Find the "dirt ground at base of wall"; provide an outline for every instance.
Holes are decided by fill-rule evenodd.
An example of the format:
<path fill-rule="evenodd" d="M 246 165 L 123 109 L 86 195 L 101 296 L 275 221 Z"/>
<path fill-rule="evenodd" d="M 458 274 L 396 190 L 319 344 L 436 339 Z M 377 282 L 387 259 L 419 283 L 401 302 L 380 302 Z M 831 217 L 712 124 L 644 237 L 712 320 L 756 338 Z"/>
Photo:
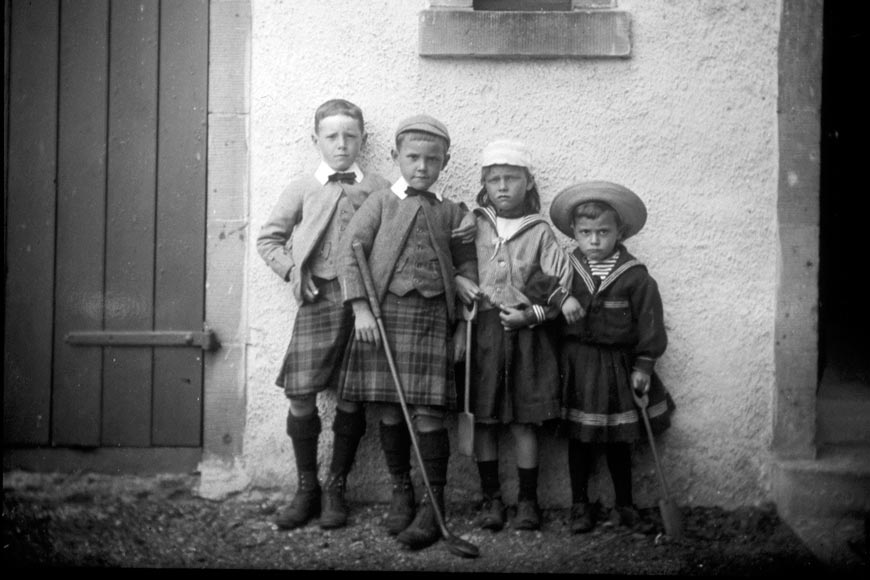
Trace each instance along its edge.
<path fill-rule="evenodd" d="M 316 520 L 294 531 L 279 530 L 274 523 L 276 512 L 292 498 L 280 492 L 246 491 L 217 501 L 198 497 L 196 475 L 144 477 L 4 472 L 3 523 L 3 565 L 10 568 L 173 569 L 228 570 L 284 570 L 326 572 L 403 572 L 634 575 L 747 576 L 841 572 L 863 574 L 867 565 L 858 570 L 835 570 L 822 564 L 779 518 L 773 505 L 727 510 L 714 507 L 680 507 L 684 532 L 679 540 L 664 534 L 657 508 L 640 509 L 652 528 L 643 532 L 612 525 L 604 517 L 590 533 L 571 535 L 569 509 L 544 510 L 541 530 L 517 531 L 508 526 L 496 533 L 476 526 L 477 505 L 448 505 L 446 511 L 447 531 L 477 546 L 480 556 L 470 559 L 451 554 L 444 539 L 418 552 L 405 549 L 383 527 L 387 504 L 350 504 L 349 526 L 335 530 L 321 530 Z"/>

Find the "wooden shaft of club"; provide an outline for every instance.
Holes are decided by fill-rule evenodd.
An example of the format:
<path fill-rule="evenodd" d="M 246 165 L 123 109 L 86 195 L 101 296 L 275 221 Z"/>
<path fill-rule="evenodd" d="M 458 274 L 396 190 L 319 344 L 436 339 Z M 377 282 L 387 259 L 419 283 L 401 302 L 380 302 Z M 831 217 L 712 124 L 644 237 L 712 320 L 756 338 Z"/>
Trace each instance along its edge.
<path fill-rule="evenodd" d="M 409 432 L 412 444 L 426 489 L 429 495 L 435 515 L 444 538 L 452 537 L 447 529 L 444 519 L 433 493 L 414 428 L 405 397 L 403 388 L 387 338 L 387 334 L 383 323 L 376 293 L 371 275 L 363 249 L 359 242 L 353 242 L 352 247 L 361 273 L 371 309 L 374 314 L 388 363 L 395 385 L 400 404 Z"/>
<path fill-rule="evenodd" d="M 472 332 L 472 322 L 470 319 L 466 321 L 467 326 L 466 329 L 465 376 L 464 409 L 465 413 L 469 413 L 470 407 L 470 392 L 471 358 Z"/>

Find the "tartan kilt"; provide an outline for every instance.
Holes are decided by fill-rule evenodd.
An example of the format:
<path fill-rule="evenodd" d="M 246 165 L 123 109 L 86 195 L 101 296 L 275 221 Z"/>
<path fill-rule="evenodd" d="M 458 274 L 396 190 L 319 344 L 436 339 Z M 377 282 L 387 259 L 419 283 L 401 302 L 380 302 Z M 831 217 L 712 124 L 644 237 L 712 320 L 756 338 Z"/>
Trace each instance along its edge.
<path fill-rule="evenodd" d="M 501 323 L 498 308 L 479 312 L 475 322 L 474 342 L 472 346 L 472 361 L 470 405 L 476 421 L 489 419 L 504 423 L 539 423 L 560 417 L 561 407 L 560 381 L 556 346 L 548 324 L 506 332 Z"/>
<path fill-rule="evenodd" d="M 567 420 L 569 438 L 589 442 L 623 442 L 646 441 L 647 437 L 641 414 L 634 402 L 630 380 L 633 367 L 633 356 L 625 349 L 584 343 L 577 340 L 565 339 L 560 350 L 560 364 L 562 376 L 563 402 L 563 418 Z M 658 376 L 653 372 L 649 391 L 647 412 L 653 432 L 660 433 L 670 427 L 670 416 L 675 408 L 673 400 Z"/>
<path fill-rule="evenodd" d="M 284 390 L 287 398 L 315 394 L 337 385 L 341 363 L 354 328 L 353 310 L 343 303 L 341 290 L 337 278 L 329 281 L 315 280 L 321 294 L 313 303 L 304 303 L 299 307 L 291 337 L 280 371 L 275 383 Z"/>
<path fill-rule="evenodd" d="M 449 327 L 447 306 L 444 295 L 426 298 L 414 291 L 400 297 L 388 292 L 381 306 L 381 318 L 402 385 L 406 403 L 410 405 L 440 406 L 455 410 L 456 400 L 452 339 Z M 350 401 L 400 403 L 393 377 L 383 348 L 352 339 L 342 369 L 340 397 Z"/>

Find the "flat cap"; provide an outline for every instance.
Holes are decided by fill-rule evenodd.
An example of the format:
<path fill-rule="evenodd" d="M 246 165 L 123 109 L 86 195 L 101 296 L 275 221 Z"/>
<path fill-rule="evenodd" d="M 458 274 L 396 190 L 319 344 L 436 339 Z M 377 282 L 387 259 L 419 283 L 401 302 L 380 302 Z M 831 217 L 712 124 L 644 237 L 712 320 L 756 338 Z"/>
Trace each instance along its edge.
<path fill-rule="evenodd" d="M 451 140 L 446 126 L 439 120 L 429 115 L 423 114 L 418 114 L 409 117 L 401 121 L 396 129 L 395 136 L 397 137 L 402 133 L 409 131 L 418 131 L 427 133 L 441 137 L 446 140 L 449 148 Z"/>

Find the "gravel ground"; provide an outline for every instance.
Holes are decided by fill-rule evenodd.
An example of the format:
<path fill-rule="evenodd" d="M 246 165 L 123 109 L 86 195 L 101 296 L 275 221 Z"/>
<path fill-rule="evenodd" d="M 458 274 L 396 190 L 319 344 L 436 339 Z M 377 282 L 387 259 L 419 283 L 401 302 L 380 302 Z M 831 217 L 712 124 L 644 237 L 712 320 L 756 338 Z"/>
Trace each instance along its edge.
<path fill-rule="evenodd" d="M 730 511 L 706 507 L 683 507 L 684 537 L 677 541 L 662 533 L 656 508 L 644 513 L 659 527 L 647 536 L 602 524 L 591 533 L 573 537 L 568 531 L 568 510 L 546 510 L 543 529 L 535 533 L 507 529 L 494 533 L 475 528 L 473 506 L 448 505 L 446 522 L 451 532 L 479 546 L 480 556 L 475 559 L 460 558 L 448 552 L 443 541 L 418 552 L 405 551 L 382 527 L 386 504 L 352 504 L 351 525 L 341 530 L 323 531 L 314 523 L 295 531 L 279 531 L 272 522 L 276 510 L 288 499 L 284 494 L 259 491 L 247 492 L 217 502 L 196 496 L 196 476 L 165 476 L 148 478 L 4 472 L 3 525 L 3 567 L 22 568 L 70 567 L 83 568 L 134 568 L 292 570 L 317 571 L 396 571 L 637 575 L 752 576 L 775 574 L 828 574 L 835 571 L 823 566 L 779 519 L 772 505 Z"/>

